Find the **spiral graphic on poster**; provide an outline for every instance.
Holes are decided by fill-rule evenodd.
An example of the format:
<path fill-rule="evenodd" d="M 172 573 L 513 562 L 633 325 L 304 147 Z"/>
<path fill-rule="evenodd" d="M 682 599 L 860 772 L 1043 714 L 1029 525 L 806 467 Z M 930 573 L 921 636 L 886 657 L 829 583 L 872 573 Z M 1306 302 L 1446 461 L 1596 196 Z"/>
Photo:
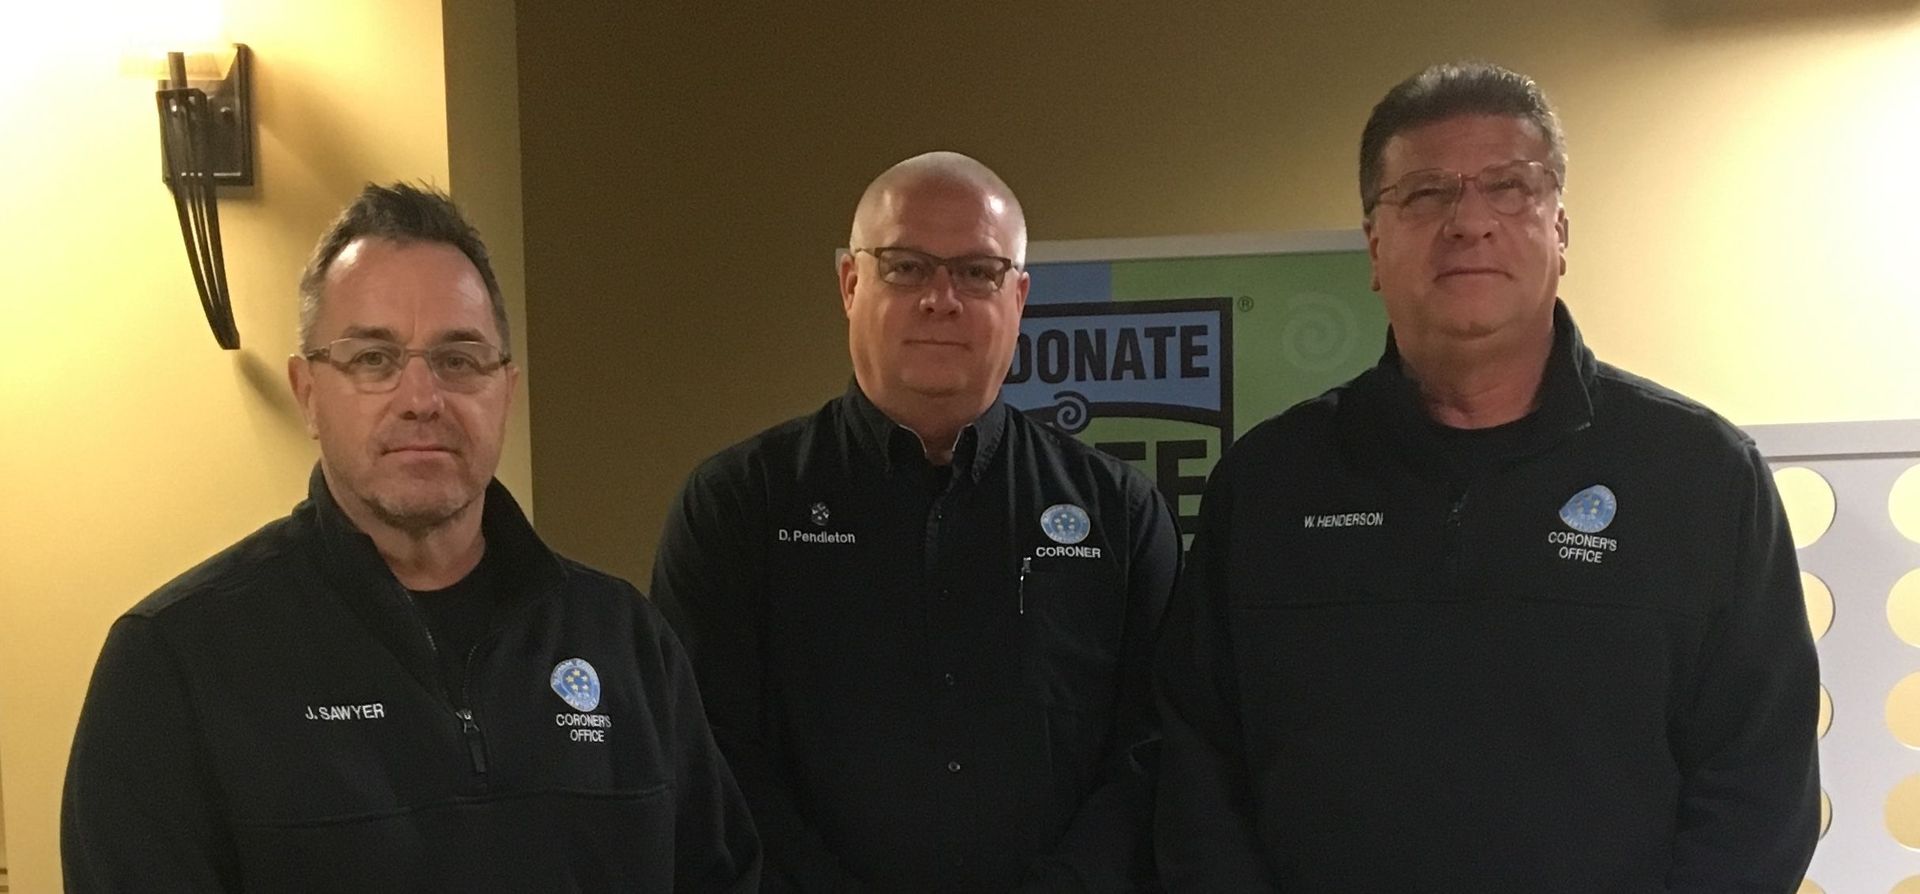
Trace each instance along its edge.
<path fill-rule="evenodd" d="M 1287 304 L 1286 316 L 1278 341 L 1283 360 L 1298 368 L 1313 371 L 1325 370 L 1337 366 L 1347 359 L 1360 336 L 1356 319 L 1347 302 L 1328 295 L 1317 293 L 1302 293 L 1291 297 Z"/>
<path fill-rule="evenodd" d="M 1091 423 L 1091 413 L 1087 400 L 1084 395 L 1071 391 L 1061 391 L 1054 395 L 1055 404 L 1052 422 L 1053 426 L 1064 433 L 1074 435 L 1084 430 Z"/>

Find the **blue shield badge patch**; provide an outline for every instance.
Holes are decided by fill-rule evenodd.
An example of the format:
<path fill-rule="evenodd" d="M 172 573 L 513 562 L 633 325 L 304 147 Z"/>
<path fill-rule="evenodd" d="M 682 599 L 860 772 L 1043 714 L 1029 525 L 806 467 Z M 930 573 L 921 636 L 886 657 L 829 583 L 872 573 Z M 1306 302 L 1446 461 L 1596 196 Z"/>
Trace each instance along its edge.
<path fill-rule="evenodd" d="M 1617 511 L 1617 501 L 1614 493 L 1605 485 L 1594 485 L 1575 494 L 1560 510 L 1559 517 L 1568 526 L 1577 531 L 1590 534 L 1597 533 L 1607 528 L 1614 519 Z"/>
<path fill-rule="evenodd" d="M 1054 542 L 1064 545 L 1078 544 L 1086 538 L 1090 532 L 1090 518 L 1084 509 L 1072 504 L 1055 504 L 1044 510 L 1040 518 L 1040 525 L 1044 533 Z"/>
<path fill-rule="evenodd" d="M 601 697 L 601 685 L 596 672 L 590 663 L 581 658 L 571 658 L 557 664 L 551 673 L 550 684 L 554 692 L 571 707 L 580 712 L 591 712 L 599 705 Z"/>

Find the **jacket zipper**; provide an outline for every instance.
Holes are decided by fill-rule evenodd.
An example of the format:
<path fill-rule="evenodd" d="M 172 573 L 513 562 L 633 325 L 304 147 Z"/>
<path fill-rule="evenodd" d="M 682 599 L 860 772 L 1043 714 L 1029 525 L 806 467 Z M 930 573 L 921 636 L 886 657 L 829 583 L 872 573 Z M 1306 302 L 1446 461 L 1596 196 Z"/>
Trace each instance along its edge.
<path fill-rule="evenodd" d="M 486 742 L 483 731 L 475 719 L 471 708 L 460 704 L 454 704 L 454 714 L 461 720 L 463 736 L 467 744 L 469 755 L 475 774 L 483 776 L 488 773 L 488 763 Z M 468 650 L 463 664 L 458 702 L 467 702 L 473 660 L 479 648 L 498 635 L 501 628 L 518 613 L 528 610 L 534 602 L 530 601 L 514 607 L 505 615 L 497 617 L 494 623 Z M 433 639 L 430 629 L 426 629 L 428 640 L 436 654 L 436 666 L 438 647 Z M 423 630 L 427 626 L 421 618 Z"/>
<path fill-rule="evenodd" d="M 447 697 L 453 713 L 461 722 L 463 736 L 467 744 L 471 762 L 475 775 L 484 775 L 488 772 L 484 736 L 470 708 L 456 702 L 454 693 L 448 692 Z M 434 657 L 435 674 L 438 675 L 440 648 L 432 632 L 409 593 L 402 588 L 399 595 L 428 642 L 430 651 Z M 458 696 L 458 701 L 465 701 L 472 658 L 480 643 L 476 643 L 468 652 L 462 672 L 461 691 Z"/>
<path fill-rule="evenodd" d="M 1024 586 L 1026 580 L 1031 571 L 1031 557 L 1024 557 L 1021 562 L 1017 584 L 1019 614 L 1024 615 L 1025 611 Z"/>
<path fill-rule="evenodd" d="M 1464 511 L 1468 500 L 1468 490 L 1463 486 L 1456 494 L 1451 505 L 1446 519 L 1445 544 L 1449 591 L 1457 592 L 1460 584 L 1461 554 L 1462 549 L 1461 532 Z"/>
<path fill-rule="evenodd" d="M 467 743 L 474 771 L 479 776 L 487 773 L 486 745 L 483 732 L 475 721 L 470 707 L 456 707 L 456 713 L 462 721 L 462 730 Z M 485 641 L 488 635 L 483 635 L 480 640 L 470 647 L 463 663 L 461 683 L 460 702 L 468 702 L 467 693 L 470 683 L 472 661 L 481 643 Z"/>
<path fill-rule="evenodd" d="M 487 764 L 484 739 L 481 730 L 475 721 L 471 710 L 467 708 L 458 708 L 455 712 L 462 722 L 463 733 L 465 737 L 475 773 L 483 775 L 487 772 Z"/>

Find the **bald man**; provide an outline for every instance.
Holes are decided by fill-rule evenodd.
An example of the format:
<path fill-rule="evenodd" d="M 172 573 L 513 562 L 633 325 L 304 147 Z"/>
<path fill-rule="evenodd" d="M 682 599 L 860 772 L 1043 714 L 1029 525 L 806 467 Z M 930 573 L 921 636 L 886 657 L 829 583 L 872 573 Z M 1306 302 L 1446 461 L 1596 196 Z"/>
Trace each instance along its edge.
<path fill-rule="evenodd" d="M 862 197 L 837 271 L 855 381 L 840 398 L 713 456 L 694 473 L 667 518 L 651 590 L 689 647 L 716 736 L 744 791 L 767 848 L 764 890 L 1133 890 L 1153 877 L 1146 837 L 1157 736 L 1148 659 L 1176 573 L 1179 543 L 1170 511 L 1147 479 L 1127 465 L 1028 419 L 999 400 L 1029 286 L 1024 215 L 1010 189 L 984 165 L 951 152 L 909 158 L 880 175 Z"/>

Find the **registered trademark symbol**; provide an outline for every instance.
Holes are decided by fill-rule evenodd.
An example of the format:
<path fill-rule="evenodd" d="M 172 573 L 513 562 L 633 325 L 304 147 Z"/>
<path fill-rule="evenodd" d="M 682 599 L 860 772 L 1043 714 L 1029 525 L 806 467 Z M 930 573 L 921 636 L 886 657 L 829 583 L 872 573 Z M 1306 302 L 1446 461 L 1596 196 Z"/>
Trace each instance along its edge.
<path fill-rule="evenodd" d="M 1249 296 L 1242 296 L 1238 297 L 1237 306 L 1239 311 L 1243 312 L 1250 311 L 1253 306 L 1253 299 Z"/>

